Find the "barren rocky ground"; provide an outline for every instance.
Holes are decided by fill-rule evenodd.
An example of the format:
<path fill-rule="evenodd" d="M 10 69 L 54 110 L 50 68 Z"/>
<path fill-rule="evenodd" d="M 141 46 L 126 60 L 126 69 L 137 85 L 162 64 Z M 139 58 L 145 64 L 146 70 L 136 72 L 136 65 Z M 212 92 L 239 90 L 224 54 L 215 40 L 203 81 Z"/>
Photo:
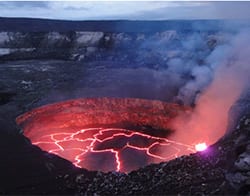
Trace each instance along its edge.
<path fill-rule="evenodd" d="M 190 27 L 191 22 L 168 22 L 146 23 L 114 22 L 110 21 L 102 25 L 90 24 L 89 29 L 75 23 L 68 22 L 66 26 L 59 21 L 23 21 L 20 26 L 20 20 L 2 19 L 0 39 L 0 154 L 0 194 L 23 194 L 112 195 L 250 195 L 250 145 L 249 141 L 250 125 L 250 97 L 247 91 L 242 96 L 232 107 L 229 113 L 229 124 L 227 134 L 205 151 L 177 158 L 168 162 L 149 165 L 129 173 L 90 171 L 77 168 L 70 162 L 57 156 L 43 151 L 36 146 L 31 145 L 30 140 L 24 137 L 21 129 L 15 122 L 16 117 L 32 109 L 46 104 L 75 98 L 98 97 L 125 97 L 149 99 L 154 99 L 169 102 L 180 102 L 172 98 L 177 96 L 180 90 L 187 82 L 199 80 L 195 74 L 201 67 L 211 71 L 210 61 L 211 55 L 217 46 L 223 46 L 233 34 L 235 29 L 229 32 L 220 32 L 220 24 L 213 21 L 207 21 L 205 29 L 202 22 L 198 22 L 200 29 L 194 32 Z M 190 96 L 187 103 L 191 106 L 194 102 L 194 97 Z M 68 32 L 70 27 L 76 31 Z M 40 32 L 44 29 L 52 32 Z M 32 29 L 27 29 L 31 22 Z M 130 32 L 134 28 L 137 32 Z M 58 34 L 57 29 L 63 31 Z M 194 73 L 193 67 L 197 68 Z M 102 32 L 103 27 L 106 31 Z"/>

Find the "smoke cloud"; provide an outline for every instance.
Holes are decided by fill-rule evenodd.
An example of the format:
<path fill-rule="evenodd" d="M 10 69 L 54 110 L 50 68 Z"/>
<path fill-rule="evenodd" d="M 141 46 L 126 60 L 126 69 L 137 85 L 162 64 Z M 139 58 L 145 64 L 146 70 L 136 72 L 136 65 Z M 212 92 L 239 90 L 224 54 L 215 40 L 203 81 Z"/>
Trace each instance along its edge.
<path fill-rule="evenodd" d="M 177 130 L 175 135 L 170 139 L 174 139 L 185 142 L 187 141 L 191 144 L 196 144 L 200 142 L 204 142 L 211 144 L 217 141 L 225 133 L 228 120 L 228 113 L 230 108 L 239 98 L 249 83 L 250 71 L 250 64 L 249 66 L 250 58 L 250 37 L 249 30 L 244 30 L 237 34 L 232 36 L 230 41 L 228 44 L 224 44 L 215 48 L 207 58 L 206 61 L 207 66 L 196 67 L 191 71 L 195 78 L 196 79 L 189 82 L 182 88 L 181 88 L 178 96 L 182 98 L 186 102 L 185 98 L 190 99 L 189 94 L 195 91 L 200 91 L 201 93 L 196 97 L 194 110 L 190 113 L 185 115 L 179 116 L 173 124 L 173 129 Z"/>

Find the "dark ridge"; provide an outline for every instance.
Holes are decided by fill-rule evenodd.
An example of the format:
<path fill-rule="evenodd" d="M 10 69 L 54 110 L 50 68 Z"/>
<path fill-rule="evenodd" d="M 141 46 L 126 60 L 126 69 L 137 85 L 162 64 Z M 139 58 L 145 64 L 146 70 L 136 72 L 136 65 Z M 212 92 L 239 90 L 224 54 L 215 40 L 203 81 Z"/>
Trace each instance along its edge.
<path fill-rule="evenodd" d="M 116 32 L 138 32 L 147 33 L 175 29 L 185 31 L 193 30 L 195 28 L 198 30 L 204 30 L 208 31 L 211 30 L 213 31 L 219 29 L 223 22 L 219 20 L 187 20 L 149 21 L 139 21 L 119 20 L 111 21 L 113 20 L 93 21 L 81 21 L 59 20 L 45 19 L 23 18 L 10 18 L 0 17 L 0 31 L 9 31 L 34 32 L 55 31 L 59 32 L 74 31 L 93 31 Z"/>

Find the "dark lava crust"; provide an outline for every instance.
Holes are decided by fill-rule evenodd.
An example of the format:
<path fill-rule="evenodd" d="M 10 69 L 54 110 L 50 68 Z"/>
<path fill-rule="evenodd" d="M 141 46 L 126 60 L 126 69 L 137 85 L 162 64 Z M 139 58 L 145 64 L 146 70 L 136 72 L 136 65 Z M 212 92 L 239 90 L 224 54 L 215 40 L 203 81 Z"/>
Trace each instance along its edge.
<path fill-rule="evenodd" d="M 250 117 L 243 117 L 240 121 L 238 128 L 229 136 L 223 138 L 204 152 L 193 154 L 189 156 L 183 156 L 171 161 L 158 164 L 153 164 L 132 172 L 128 174 L 112 172 L 107 173 L 97 172 L 92 172 L 82 169 L 78 169 L 74 167 L 68 162 L 56 156 L 43 152 L 38 148 L 32 145 L 20 135 L 10 135 L 6 134 L 1 136 L 1 155 L 6 158 L 1 160 L 1 166 L 5 169 L 1 171 L 2 181 L 0 190 L 2 194 L 85 194 L 91 195 L 95 194 L 100 195 L 163 195 L 170 194 L 193 195 L 224 195 L 247 194 L 249 189 L 249 177 L 248 166 L 246 160 L 246 148 L 249 152 Z M 15 154 L 10 148 L 9 143 L 16 143 Z M 8 148 L 8 151 L 2 150 Z M 8 152 L 8 154 L 3 153 Z"/>
<path fill-rule="evenodd" d="M 69 99 L 92 97 L 129 97 L 161 100 L 166 101 L 175 96 L 178 89 L 167 89 L 174 94 L 165 95 L 167 83 L 162 86 L 154 85 L 156 71 L 161 72 L 168 61 L 165 57 L 165 53 L 159 55 L 150 50 L 150 56 L 147 52 L 140 58 L 136 58 L 133 52 L 134 46 L 134 40 L 127 50 L 133 55 L 127 55 L 122 48 L 121 52 L 115 48 L 110 52 L 112 43 L 99 43 L 90 47 L 80 46 L 76 53 L 80 62 L 47 60 L 54 56 L 54 47 L 46 44 L 34 52 L 39 56 L 34 56 L 33 52 L 19 50 L 23 54 L 13 52 L 13 56 L 2 56 L 2 60 L 7 62 L 0 64 L 0 190 L 0 194 L 44 194 L 57 195 L 61 194 L 74 195 L 198 195 L 249 195 L 250 185 L 250 136 L 250 104 L 249 95 L 244 99 L 240 100 L 231 112 L 232 123 L 229 134 L 210 147 L 206 152 L 193 154 L 189 156 L 183 156 L 171 161 L 147 166 L 127 174 L 112 172 L 108 173 L 92 172 L 74 167 L 71 163 L 57 156 L 44 152 L 36 146 L 32 146 L 29 140 L 22 135 L 21 130 L 15 123 L 15 118 L 21 114 L 39 106 Z M 35 24 L 35 20 L 17 19 L 0 18 L 1 26 L 1 31 L 15 31 L 18 44 L 23 35 L 17 31 L 48 31 L 89 30 L 103 30 L 104 26 L 93 23 L 91 28 L 87 24 L 92 22 L 79 24 L 78 22 L 69 24 L 56 21 L 49 21 L 43 20 Z M 190 22 L 173 21 L 150 25 L 139 22 L 134 24 L 136 31 L 154 36 L 156 32 L 150 32 L 147 30 L 159 31 L 185 27 L 182 36 L 192 32 Z M 105 35 L 109 36 L 112 31 L 120 33 L 131 29 L 130 22 L 122 21 L 115 23 L 109 20 L 105 25 Z M 208 33 L 205 46 L 208 52 L 213 50 L 218 42 Z M 174 54 L 173 58 L 180 57 L 188 58 L 196 55 L 183 52 Z M 87 53 L 99 47 L 100 51 L 94 54 L 93 61 L 89 61 Z M 69 56 L 60 50 L 56 50 L 57 59 L 64 59 Z M 169 43 L 170 50 L 174 44 L 180 44 L 179 36 L 175 37 Z M 204 26 L 209 27 L 213 30 L 204 28 L 209 32 L 214 32 L 215 25 L 205 25 L 212 21 L 207 21 Z M 34 43 L 37 44 L 36 38 L 44 38 L 35 32 Z M 66 49 L 75 55 L 74 51 L 70 44 Z M 195 59 L 199 65 L 204 64 L 203 59 Z M 22 41 L 26 44 L 33 41 L 29 38 Z M 59 48 L 65 49 L 59 39 Z M 161 34 L 157 34 L 156 38 L 161 41 Z M 23 61 L 12 61 L 10 60 L 23 59 Z M 120 36 L 125 40 L 127 35 Z M 36 60 L 46 58 L 46 61 Z M 198 22 L 204 24 L 204 20 Z M 144 49 L 137 52 L 145 52 Z M 16 48 L 16 43 L 12 46 Z M 86 60 L 81 58 L 86 56 Z"/>

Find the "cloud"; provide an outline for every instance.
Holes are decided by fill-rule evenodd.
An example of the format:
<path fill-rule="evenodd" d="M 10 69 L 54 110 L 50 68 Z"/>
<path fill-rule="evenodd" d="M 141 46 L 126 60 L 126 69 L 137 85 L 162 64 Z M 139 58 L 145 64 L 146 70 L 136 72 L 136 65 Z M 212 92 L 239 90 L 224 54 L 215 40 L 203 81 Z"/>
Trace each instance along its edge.
<path fill-rule="evenodd" d="M 132 16 L 139 12 L 148 11 L 153 11 L 158 9 L 170 3 L 166 2 L 129 2 L 123 1 L 125 2 L 112 2 L 106 1 L 104 2 L 49 2 L 50 7 L 55 10 L 61 10 L 66 13 L 67 15 L 70 9 L 70 11 L 74 10 L 74 15 L 72 16 L 76 19 L 133 19 L 133 17 Z"/>
<path fill-rule="evenodd" d="M 250 6 L 250 2 L 235 1 L 233 2 L 214 2 L 211 4 L 211 8 L 212 8 L 214 12 L 211 14 L 215 14 L 216 17 L 226 19 L 250 19 L 250 11 L 249 13 Z"/>
<path fill-rule="evenodd" d="M 178 19 L 246 19 L 250 19 L 250 14 L 249 10 L 250 6 L 250 2 L 189 2 L 183 1 L 179 2 L 161 1 L 117 1 L 2 1 L 0 4 L 0 16 L 5 17 L 23 17 L 40 18 L 63 19 L 75 20 L 108 19 L 119 19 L 142 20 L 155 20 Z"/>
<path fill-rule="evenodd" d="M 48 8 L 48 2 L 44 1 L 1 1 L 0 4 L 1 7 L 8 9 L 14 9 L 12 8 L 16 9 L 20 8 L 24 9 L 37 8 Z"/>

